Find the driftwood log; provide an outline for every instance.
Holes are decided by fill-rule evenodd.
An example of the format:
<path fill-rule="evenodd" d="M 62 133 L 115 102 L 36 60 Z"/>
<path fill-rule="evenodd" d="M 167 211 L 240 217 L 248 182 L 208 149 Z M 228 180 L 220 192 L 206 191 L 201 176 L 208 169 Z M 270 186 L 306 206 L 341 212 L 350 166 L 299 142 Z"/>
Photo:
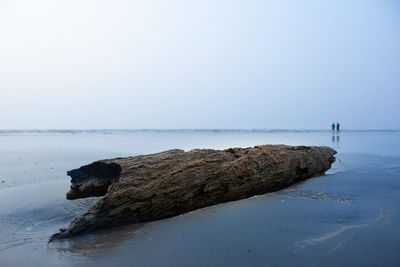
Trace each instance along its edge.
<path fill-rule="evenodd" d="M 137 223 L 161 219 L 185 213 L 197 209 L 221 203 L 250 197 L 255 195 L 273 191 L 286 187 L 298 181 L 324 174 L 335 160 L 334 155 L 336 151 L 328 147 L 271 145 L 262 145 L 249 148 L 232 148 L 224 150 L 197 149 L 186 152 L 182 150 L 170 150 L 156 154 L 101 160 L 71 171 L 67 173 L 71 178 L 71 190 L 67 194 L 67 199 L 74 199 L 95 196 L 105 196 L 99 200 L 82 215 L 74 219 L 67 228 L 60 229 L 60 232 L 53 235 L 50 240 L 58 239 L 93 231 L 98 229 L 131 223 Z"/>

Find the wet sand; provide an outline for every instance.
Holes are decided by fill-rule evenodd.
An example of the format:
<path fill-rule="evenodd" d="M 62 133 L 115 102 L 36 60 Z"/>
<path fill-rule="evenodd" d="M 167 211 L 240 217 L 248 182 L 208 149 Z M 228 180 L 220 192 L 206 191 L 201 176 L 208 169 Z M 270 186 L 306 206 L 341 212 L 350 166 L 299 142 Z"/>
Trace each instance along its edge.
<path fill-rule="evenodd" d="M 244 134 L 246 135 L 183 136 L 183 148 L 197 142 L 198 147 L 215 145 L 223 139 L 240 144 L 255 142 L 273 143 L 280 141 L 291 144 L 309 144 L 314 139 L 316 145 L 330 145 L 339 150 L 338 160 L 326 176 L 314 178 L 280 191 L 203 209 L 172 218 L 145 224 L 132 225 L 81 236 L 48 244 L 46 239 L 60 227 L 64 226 L 74 217 L 86 210 L 95 199 L 68 201 L 64 197 L 70 183 L 64 171 L 106 156 L 124 155 L 131 147 L 117 148 L 111 152 L 82 148 L 77 152 L 67 149 L 68 145 L 60 148 L 49 145 L 42 147 L 43 153 L 31 154 L 17 151 L 8 145 L 15 158 L 7 158 L 3 148 L 0 178 L 7 174 L 9 178 L 0 187 L 0 266 L 212 266 L 314 265 L 341 266 L 359 265 L 376 266 L 398 266 L 400 262 L 398 251 L 400 247 L 400 221 L 398 204 L 400 200 L 400 178 L 399 133 L 370 133 L 367 137 L 354 133 L 342 134 L 340 143 L 331 143 L 330 133 L 294 133 L 277 136 Z M 156 139 L 161 151 L 164 142 L 178 142 L 174 137 L 150 138 Z M 81 137 L 74 137 L 69 141 L 77 146 L 83 142 Z M 137 146 L 142 140 L 135 135 L 131 142 Z M 58 143 L 64 136 L 53 136 L 51 142 Z M 103 137 L 93 147 L 106 139 L 112 144 L 113 138 Z M 24 136 L 26 140 L 37 141 L 41 138 Z M 2 136 L 0 142 L 4 149 L 7 138 Z M 22 173 L 31 173 L 33 178 L 22 177 Z M 42 139 L 42 143 L 48 144 L 50 140 Z M 44 178 L 47 168 L 50 174 Z"/>

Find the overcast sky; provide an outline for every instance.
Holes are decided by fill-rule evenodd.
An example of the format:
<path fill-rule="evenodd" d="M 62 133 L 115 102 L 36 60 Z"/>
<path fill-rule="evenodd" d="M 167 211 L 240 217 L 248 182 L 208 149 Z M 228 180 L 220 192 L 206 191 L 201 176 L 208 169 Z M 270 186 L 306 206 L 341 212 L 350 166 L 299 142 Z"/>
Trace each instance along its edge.
<path fill-rule="evenodd" d="M 256 128 L 315 129 L 329 128 L 332 121 L 340 121 L 344 129 L 400 128 L 400 2 L 380 0 L 285 1 L 249 0 L 146 0 L 108 1 L 0 0 L 0 129 L 99 128 Z"/>

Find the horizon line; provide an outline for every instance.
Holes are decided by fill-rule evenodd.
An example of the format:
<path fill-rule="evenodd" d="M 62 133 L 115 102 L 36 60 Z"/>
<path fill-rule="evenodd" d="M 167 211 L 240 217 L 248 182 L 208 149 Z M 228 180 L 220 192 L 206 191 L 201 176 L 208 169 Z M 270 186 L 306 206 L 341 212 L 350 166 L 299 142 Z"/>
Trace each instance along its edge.
<path fill-rule="evenodd" d="M 295 128 L 35 128 L 37 129 L 31 128 L 33 129 L 0 129 L 0 132 L 34 132 L 47 131 L 51 132 L 64 131 L 75 131 L 79 132 L 92 131 L 263 131 L 267 132 L 276 131 L 298 131 L 302 132 L 307 131 L 319 131 L 324 132 L 326 131 L 331 132 L 332 130 L 328 128 L 322 129 L 311 129 L 303 128 L 305 129 Z M 341 129 L 340 131 L 348 132 L 355 131 L 400 131 L 400 128 L 386 128 L 364 129 Z"/>

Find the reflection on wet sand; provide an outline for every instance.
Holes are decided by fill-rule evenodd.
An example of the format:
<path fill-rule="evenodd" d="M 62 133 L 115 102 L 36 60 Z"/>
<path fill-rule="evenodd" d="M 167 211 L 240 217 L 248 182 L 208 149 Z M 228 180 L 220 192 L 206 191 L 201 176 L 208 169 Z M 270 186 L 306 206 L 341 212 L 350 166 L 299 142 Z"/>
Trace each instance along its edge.
<path fill-rule="evenodd" d="M 103 230 L 98 231 L 84 235 L 58 241 L 48 244 L 49 249 L 54 249 L 59 252 L 69 254 L 67 255 L 82 256 L 93 256 L 100 250 L 114 248 L 119 246 L 129 239 L 136 237 L 139 233 L 141 228 L 145 226 L 144 222 L 141 224 L 137 224 L 121 226 L 114 228 Z"/>
<path fill-rule="evenodd" d="M 337 150 L 339 149 L 340 139 L 339 131 L 338 133 L 332 132 L 332 147 L 336 149 Z"/>

